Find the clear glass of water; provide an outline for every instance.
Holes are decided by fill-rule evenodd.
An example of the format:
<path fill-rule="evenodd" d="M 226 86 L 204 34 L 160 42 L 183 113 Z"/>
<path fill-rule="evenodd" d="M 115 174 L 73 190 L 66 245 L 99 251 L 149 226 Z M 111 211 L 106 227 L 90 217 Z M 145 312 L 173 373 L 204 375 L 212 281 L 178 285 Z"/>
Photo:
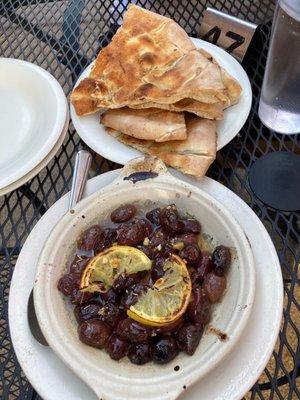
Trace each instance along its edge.
<path fill-rule="evenodd" d="M 267 60 L 259 107 L 259 116 L 263 124 L 272 130 L 284 134 L 291 134 L 300 133 L 300 0 L 278 0 L 273 22 L 270 45 Z"/>

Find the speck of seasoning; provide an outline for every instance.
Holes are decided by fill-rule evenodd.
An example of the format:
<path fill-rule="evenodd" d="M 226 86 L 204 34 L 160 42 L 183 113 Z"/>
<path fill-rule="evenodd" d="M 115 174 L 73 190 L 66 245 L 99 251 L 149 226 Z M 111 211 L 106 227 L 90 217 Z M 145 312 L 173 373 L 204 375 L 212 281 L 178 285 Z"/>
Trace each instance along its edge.
<path fill-rule="evenodd" d="M 70 212 L 72 214 L 76 213 L 75 212 L 75 210 L 71 209 Z"/>
<path fill-rule="evenodd" d="M 186 385 L 183 385 L 183 389 L 186 389 Z"/>
<path fill-rule="evenodd" d="M 178 365 L 174 367 L 174 371 L 179 371 L 180 367 L 179 365 Z"/>
<path fill-rule="evenodd" d="M 85 215 L 82 215 L 82 218 L 85 219 Z"/>

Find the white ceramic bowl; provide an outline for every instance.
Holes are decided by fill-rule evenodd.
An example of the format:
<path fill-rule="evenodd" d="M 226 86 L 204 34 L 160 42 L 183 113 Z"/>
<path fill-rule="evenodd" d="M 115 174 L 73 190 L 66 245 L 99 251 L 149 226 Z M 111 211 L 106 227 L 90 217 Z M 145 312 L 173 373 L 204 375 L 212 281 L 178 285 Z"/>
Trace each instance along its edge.
<path fill-rule="evenodd" d="M 183 390 L 205 375 L 233 348 L 241 334 L 249 317 L 254 298 L 255 284 L 255 271 L 252 253 L 247 238 L 235 219 L 222 205 L 203 191 L 171 176 L 161 162 L 156 159 L 140 158 L 134 160 L 124 167 L 119 177 L 111 184 L 82 201 L 72 210 L 65 215 L 52 231 L 46 243 L 39 260 L 34 291 L 34 299 L 38 320 L 49 344 L 62 360 L 90 386 L 100 398 L 108 400 L 161 399 L 175 399 Z M 149 202 L 157 204 L 175 203 L 181 212 L 188 212 L 201 221 L 203 232 L 213 237 L 214 245 L 223 244 L 234 248 L 235 254 L 227 279 L 227 289 L 221 303 L 215 305 L 210 325 L 227 334 L 228 340 L 222 341 L 208 330 L 204 335 L 194 355 L 190 357 L 182 353 L 167 365 L 147 364 L 143 366 L 134 366 L 126 358 L 118 362 L 111 360 L 105 352 L 85 345 L 79 341 L 77 334 L 77 326 L 70 307 L 57 289 L 57 282 L 64 272 L 66 263 L 74 255 L 76 237 L 87 227 L 96 222 L 100 222 L 116 207 L 125 203 L 137 202 L 143 206 Z M 136 171 L 154 171 L 158 173 L 158 177 L 134 183 L 123 178 Z M 174 370 L 174 366 L 180 366 L 179 370 Z"/>
<path fill-rule="evenodd" d="M 67 100 L 61 87 L 55 78 L 45 70 L 31 63 L 14 59 L 0 58 L 0 189 L 8 186 L 26 175 L 44 160 L 61 136 L 68 114 Z"/>

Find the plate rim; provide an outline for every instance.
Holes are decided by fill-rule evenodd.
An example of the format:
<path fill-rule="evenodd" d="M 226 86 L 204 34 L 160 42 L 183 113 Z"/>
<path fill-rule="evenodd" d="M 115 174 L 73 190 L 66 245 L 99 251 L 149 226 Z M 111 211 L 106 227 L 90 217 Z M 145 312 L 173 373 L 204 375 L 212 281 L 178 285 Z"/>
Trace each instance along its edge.
<path fill-rule="evenodd" d="M 283 299 L 283 290 L 281 270 L 276 250 L 271 239 L 262 223 L 253 211 L 234 193 L 219 183 L 209 178 L 204 178 L 204 185 L 214 191 L 214 186 L 223 191 L 227 198 L 231 196 L 240 205 L 244 215 L 245 213 L 254 217 L 255 221 L 259 228 L 259 231 L 264 238 L 274 264 L 274 286 L 276 290 L 272 291 L 273 295 L 276 295 L 274 303 L 276 320 L 275 327 L 269 336 L 266 345 L 261 350 L 265 352 L 264 357 L 259 359 L 259 365 L 255 364 L 255 373 L 250 380 L 243 385 L 239 385 L 236 389 L 235 396 L 229 400 L 239 400 L 253 385 L 261 374 L 272 353 L 279 331 L 281 322 Z M 60 210 L 62 212 L 67 210 L 68 193 L 54 204 L 47 213 L 41 218 L 29 236 L 21 252 L 15 267 L 15 273 L 12 280 L 11 289 L 12 295 L 9 300 L 9 319 L 12 341 L 20 363 L 24 371 L 37 391 L 42 395 L 45 400 L 54 400 L 55 394 L 52 398 L 45 390 L 45 386 L 37 376 L 33 367 L 28 360 L 28 355 L 25 349 L 24 342 L 20 343 L 16 338 L 20 336 L 18 326 L 22 321 L 22 315 L 17 317 L 12 312 L 13 306 L 12 302 L 18 299 L 17 287 L 18 287 L 16 280 L 22 271 L 21 265 L 22 254 L 28 252 L 28 246 L 32 240 L 38 240 L 38 229 L 52 212 Z M 89 193 L 90 194 L 107 185 L 117 176 L 120 170 L 113 170 L 91 179 L 88 185 Z M 45 356 L 51 357 L 48 349 L 43 350 L 43 355 L 36 353 L 44 359 Z M 40 347 L 37 343 L 31 341 L 25 344 L 33 349 L 33 345 Z M 198 183 L 190 178 L 182 177 L 190 180 L 193 185 Z M 27 334 L 31 339 L 30 332 L 22 333 L 22 337 Z M 174 171 L 175 176 L 183 177 L 181 174 Z M 194 391 L 197 387 L 201 382 L 194 384 Z M 26 318 L 25 325 L 28 319 L 23 314 L 23 319 Z M 255 246 L 260 246 L 256 242 Z M 189 391 L 186 391 L 187 397 Z M 212 195 L 214 193 L 208 192 Z M 34 277 L 34 270 L 32 274 Z"/>
<path fill-rule="evenodd" d="M 40 150 L 32 157 L 27 160 L 26 164 L 19 169 L 13 172 L 9 175 L 3 178 L 0 177 L 0 190 L 8 186 L 17 181 L 34 169 L 47 155 L 51 151 L 58 140 L 63 130 L 68 112 L 68 102 L 63 90 L 56 78 L 48 72 L 48 71 L 37 65 L 27 61 L 11 58 L 0 57 L 0 64 L 16 65 L 20 65 L 24 68 L 31 69 L 41 76 L 49 85 L 53 91 L 57 102 L 57 113 L 55 116 L 55 123 L 52 131 L 52 135 L 50 135 Z"/>
<path fill-rule="evenodd" d="M 22 177 L 14 182 L 0 189 L 0 196 L 3 196 L 17 189 L 21 186 L 25 184 L 30 180 L 34 178 L 40 171 L 48 165 L 48 164 L 54 157 L 61 147 L 64 140 L 68 131 L 69 123 L 69 111 L 67 114 L 67 118 L 64 125 L 63 130 L 57 141 L 53 147 L 43 160 L 35 167 L 30 171 Z"/>
<path fill-rule="evenodd" d="M 213 44 L 198 38 L 191 38 L 190 38 L 198 48 L 202 47 L 206 50 L 211 52 L 213 57 L 215 57 L 220 63 L 220 58 L 233 64 L 239 71 L 241 77 L 241 81 L 244 83 L 242 96 L 245 102 L 244 109 L 244 113 L 240 119 L 235 124 L 235 133 L 230 135 L 226 135 L 225 140 L 222 140 L 217 149 L 218 151 L 230 142 L 240 131 L 244 125 L 251 111 L 252 99 L 252 88 L 247 74 L 239 62 L 231 55 L 221 48 Z M 89 134 L 89 130 L 81 120 L 86 116 L 78 117 L 73 106 L 70 102 L 70 112 L 72 122 L 78 134 L 84 142 L 98 154 L 111 161 L 124 165 L 133 158 L 143 155 L 141 152 L 117 141 L 117 139 L 110 137 L 111 143 L 117 142 L 119 149 L 124 149 L 124 155 L 119 156 L 120 151 L 111 151 L 103 146 L 101 149 L 95 136 Z M 79 83 L 89 72 L 95 60 L 88 65 L 80 75 L 74 86 L 75 88 Z M 94 114 L 99 116 L 99 112 Z M 92 114 L 85 117 L 90 117 Z M 99 126 L 101 125 L 99 121 Z"/>

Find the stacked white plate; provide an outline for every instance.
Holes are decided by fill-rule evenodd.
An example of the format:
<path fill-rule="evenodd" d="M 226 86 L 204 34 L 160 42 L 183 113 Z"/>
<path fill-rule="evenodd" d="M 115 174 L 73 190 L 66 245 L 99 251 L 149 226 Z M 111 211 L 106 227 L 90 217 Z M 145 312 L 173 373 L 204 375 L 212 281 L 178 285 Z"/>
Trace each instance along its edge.
<path fill-rule="evenodd" d="M 20 186 L 36 175 L 54 156 L 60 147 L 66 134 L 69 121 L 68 104 L 61 86 L 53 76 L 43 69 L 33 64 L 23 61 L 5 58 L 0 58 L 0 195 L 4 195 Z"/>

